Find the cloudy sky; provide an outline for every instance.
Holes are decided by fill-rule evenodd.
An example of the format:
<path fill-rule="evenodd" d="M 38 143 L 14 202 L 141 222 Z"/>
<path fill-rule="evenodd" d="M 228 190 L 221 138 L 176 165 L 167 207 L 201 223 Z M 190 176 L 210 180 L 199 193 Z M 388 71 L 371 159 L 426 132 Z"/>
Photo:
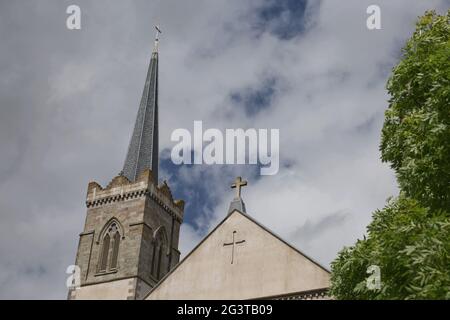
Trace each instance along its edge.
<path fill-rule="evenodd" d="M 236 175 L 243 175 L 250 183 L 243 193 L 249 214 L 327 267 L 340 249 L 362 236 L 374 210 L 383 206 L 387 197 L 397 194 L 395 178 L 388 165 L 381 163 L 378 148 L 384 110 L 387 106 L 386 80 L 401 55 L 401 48 L 413 31 L 416 18 L 429 8 L 442 12 L 450 7 L 449 0 L 336 0 L 320 1 L 292 0 L 288 1 L 260 0 L 120 1 L 0 0 L 0 298 L 66 298 L 65 268 L 74 262 L 79 234 L 82 230 L 86 211 L 84 203 L 87 184 L 93 180 L 105 185 L 121 170 L 141 95 L 154 37 L 154 23 L 160 23 L 163 30 L 160 45 L 160 111 L 161 177 L 168 180 L 177 198 L 186 199 L 187 205 L 180 243 L 184 255 L 224 217 L 233 194 L 228 186 Z M 171 132 L 178 128 L 193 129 L 193 120 L 202 120 L 205 128 L 280 128 L 280 170 L 278 175 L 261 177 L 256 166 L 175 166 L 170 162 Z M 72 4 L 80 5 L 82 12 L 82 30 L 75 31 L 66 29 L 66 7 Z M 381 6 L 382 30 L 366 29 L 366 9 L 371 3 Z"/>

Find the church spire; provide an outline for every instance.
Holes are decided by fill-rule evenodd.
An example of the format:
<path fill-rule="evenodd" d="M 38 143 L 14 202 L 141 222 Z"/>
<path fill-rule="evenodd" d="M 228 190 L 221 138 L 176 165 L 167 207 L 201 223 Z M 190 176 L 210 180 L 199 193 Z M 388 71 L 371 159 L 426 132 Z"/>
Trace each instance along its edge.
<path fill-rule="evenodd" d="M 158 183 L 158 159 L 159 155 L 158 134 L 158 46 L 160 29 L 155 25 L 157 31 L 155 39 L 155 45 L 151 56 L 145 84 L 135 123 L 122 173 L 126 177 L 131 181 L 135 181 L 141 172 L 146 169 L 150 169 L 152 173 L 155 182 Z"/>
<path fill-rule="evenodd" d="M 236 190 L 236 194 L 230 205 L 228 212 L 228 214 L 230 214 L 235 210 L 237 210 L 243 213 L 246 213 L 246 210 L 245 205 L 241 197 L 241 188 L 245 186 L 247 186 L 247 181 L 243 180 L 239 175 L 231 186 L 231 188 L 235 188 Z"/>

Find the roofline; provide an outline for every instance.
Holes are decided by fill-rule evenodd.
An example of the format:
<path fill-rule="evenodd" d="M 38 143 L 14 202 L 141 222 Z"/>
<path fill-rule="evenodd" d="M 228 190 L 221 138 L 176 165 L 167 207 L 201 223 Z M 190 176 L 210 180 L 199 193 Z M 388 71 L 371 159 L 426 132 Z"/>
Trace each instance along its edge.
<path fill-rule="evenodd" d="M 171 275 L 189 256 L 211 236 L 214 231 L 226 221 L 230 215 L 231 216 L 235 212 L 239 213 L 279 240 L 304 257 L 328 273 L 332 272 L 320 264 L 283 239 L 275 233 L 251 217 L 247 214 L 242 212 L 236 209 L 229 213 L 202 239 L 184 258 L 180 261 L 167 273 L 161 278 L 149 292 L 145 295 L 144 300 L 165 281 L 165 279 Z"/>
<path fill-rule="evenodd" d="M 249 299 L 250 300 L 275 300 L 281 298 L 287 298 L 295 296 L 312 294 L 319 293 L 325 293 L 325 294 L 329 293 L 330 288 L 328 287 L 324 287 L 326 288 L 320 288 L 303 291 L 293 292 L 282 294 L 267 296 Z"/>

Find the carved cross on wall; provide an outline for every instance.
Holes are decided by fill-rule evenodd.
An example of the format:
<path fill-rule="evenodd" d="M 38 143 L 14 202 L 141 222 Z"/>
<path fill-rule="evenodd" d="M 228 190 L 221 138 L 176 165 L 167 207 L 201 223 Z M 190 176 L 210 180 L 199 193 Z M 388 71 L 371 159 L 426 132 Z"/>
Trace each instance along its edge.
<path fill-rule="evenodd" d="M 231 258 L 231 264 L 233 264 L 234 260 L 234 256 L 235 246 L 241 244 L 242 244 L 247 240 L 243 240 L 237 241 L 236 242 L 235 235 L 237 232 L 238 231 L 233 231 L 232 236 L 232 242 L 228 243 L 224 243 L 223 246 L 231 246 L 232 251 Z"/>

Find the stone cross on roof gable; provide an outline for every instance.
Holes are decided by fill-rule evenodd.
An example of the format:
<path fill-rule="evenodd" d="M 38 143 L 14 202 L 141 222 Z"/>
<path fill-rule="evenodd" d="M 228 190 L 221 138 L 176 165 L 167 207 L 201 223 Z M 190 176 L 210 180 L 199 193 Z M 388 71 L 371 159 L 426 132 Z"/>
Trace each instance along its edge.
<path fill-rule="evenodd" d="M 247 186 L 247 181 L 243 180 L 240 176 L 238 177 L 237 177 L 235 181 L 231 186 L 231 188 L 236 188 L 236 198 L 241 198 L 241 189 L 242 187 Z"/>
<path fill-rule="evenodd" d="M 243 180 L 242 179 L 241 177 L 237 177 L 235 181 L 231 186 L 231 188 L 236 188 L 236 195 L 230 204 L 229 210 L 228 213 L 230 214 L 235 210 L 237 210 L 243 213 L 246 213 L 246 210 L 245 205 L 241 197 L 241 189 L 242 187 L 247 185 L 247 181 Z"/>

